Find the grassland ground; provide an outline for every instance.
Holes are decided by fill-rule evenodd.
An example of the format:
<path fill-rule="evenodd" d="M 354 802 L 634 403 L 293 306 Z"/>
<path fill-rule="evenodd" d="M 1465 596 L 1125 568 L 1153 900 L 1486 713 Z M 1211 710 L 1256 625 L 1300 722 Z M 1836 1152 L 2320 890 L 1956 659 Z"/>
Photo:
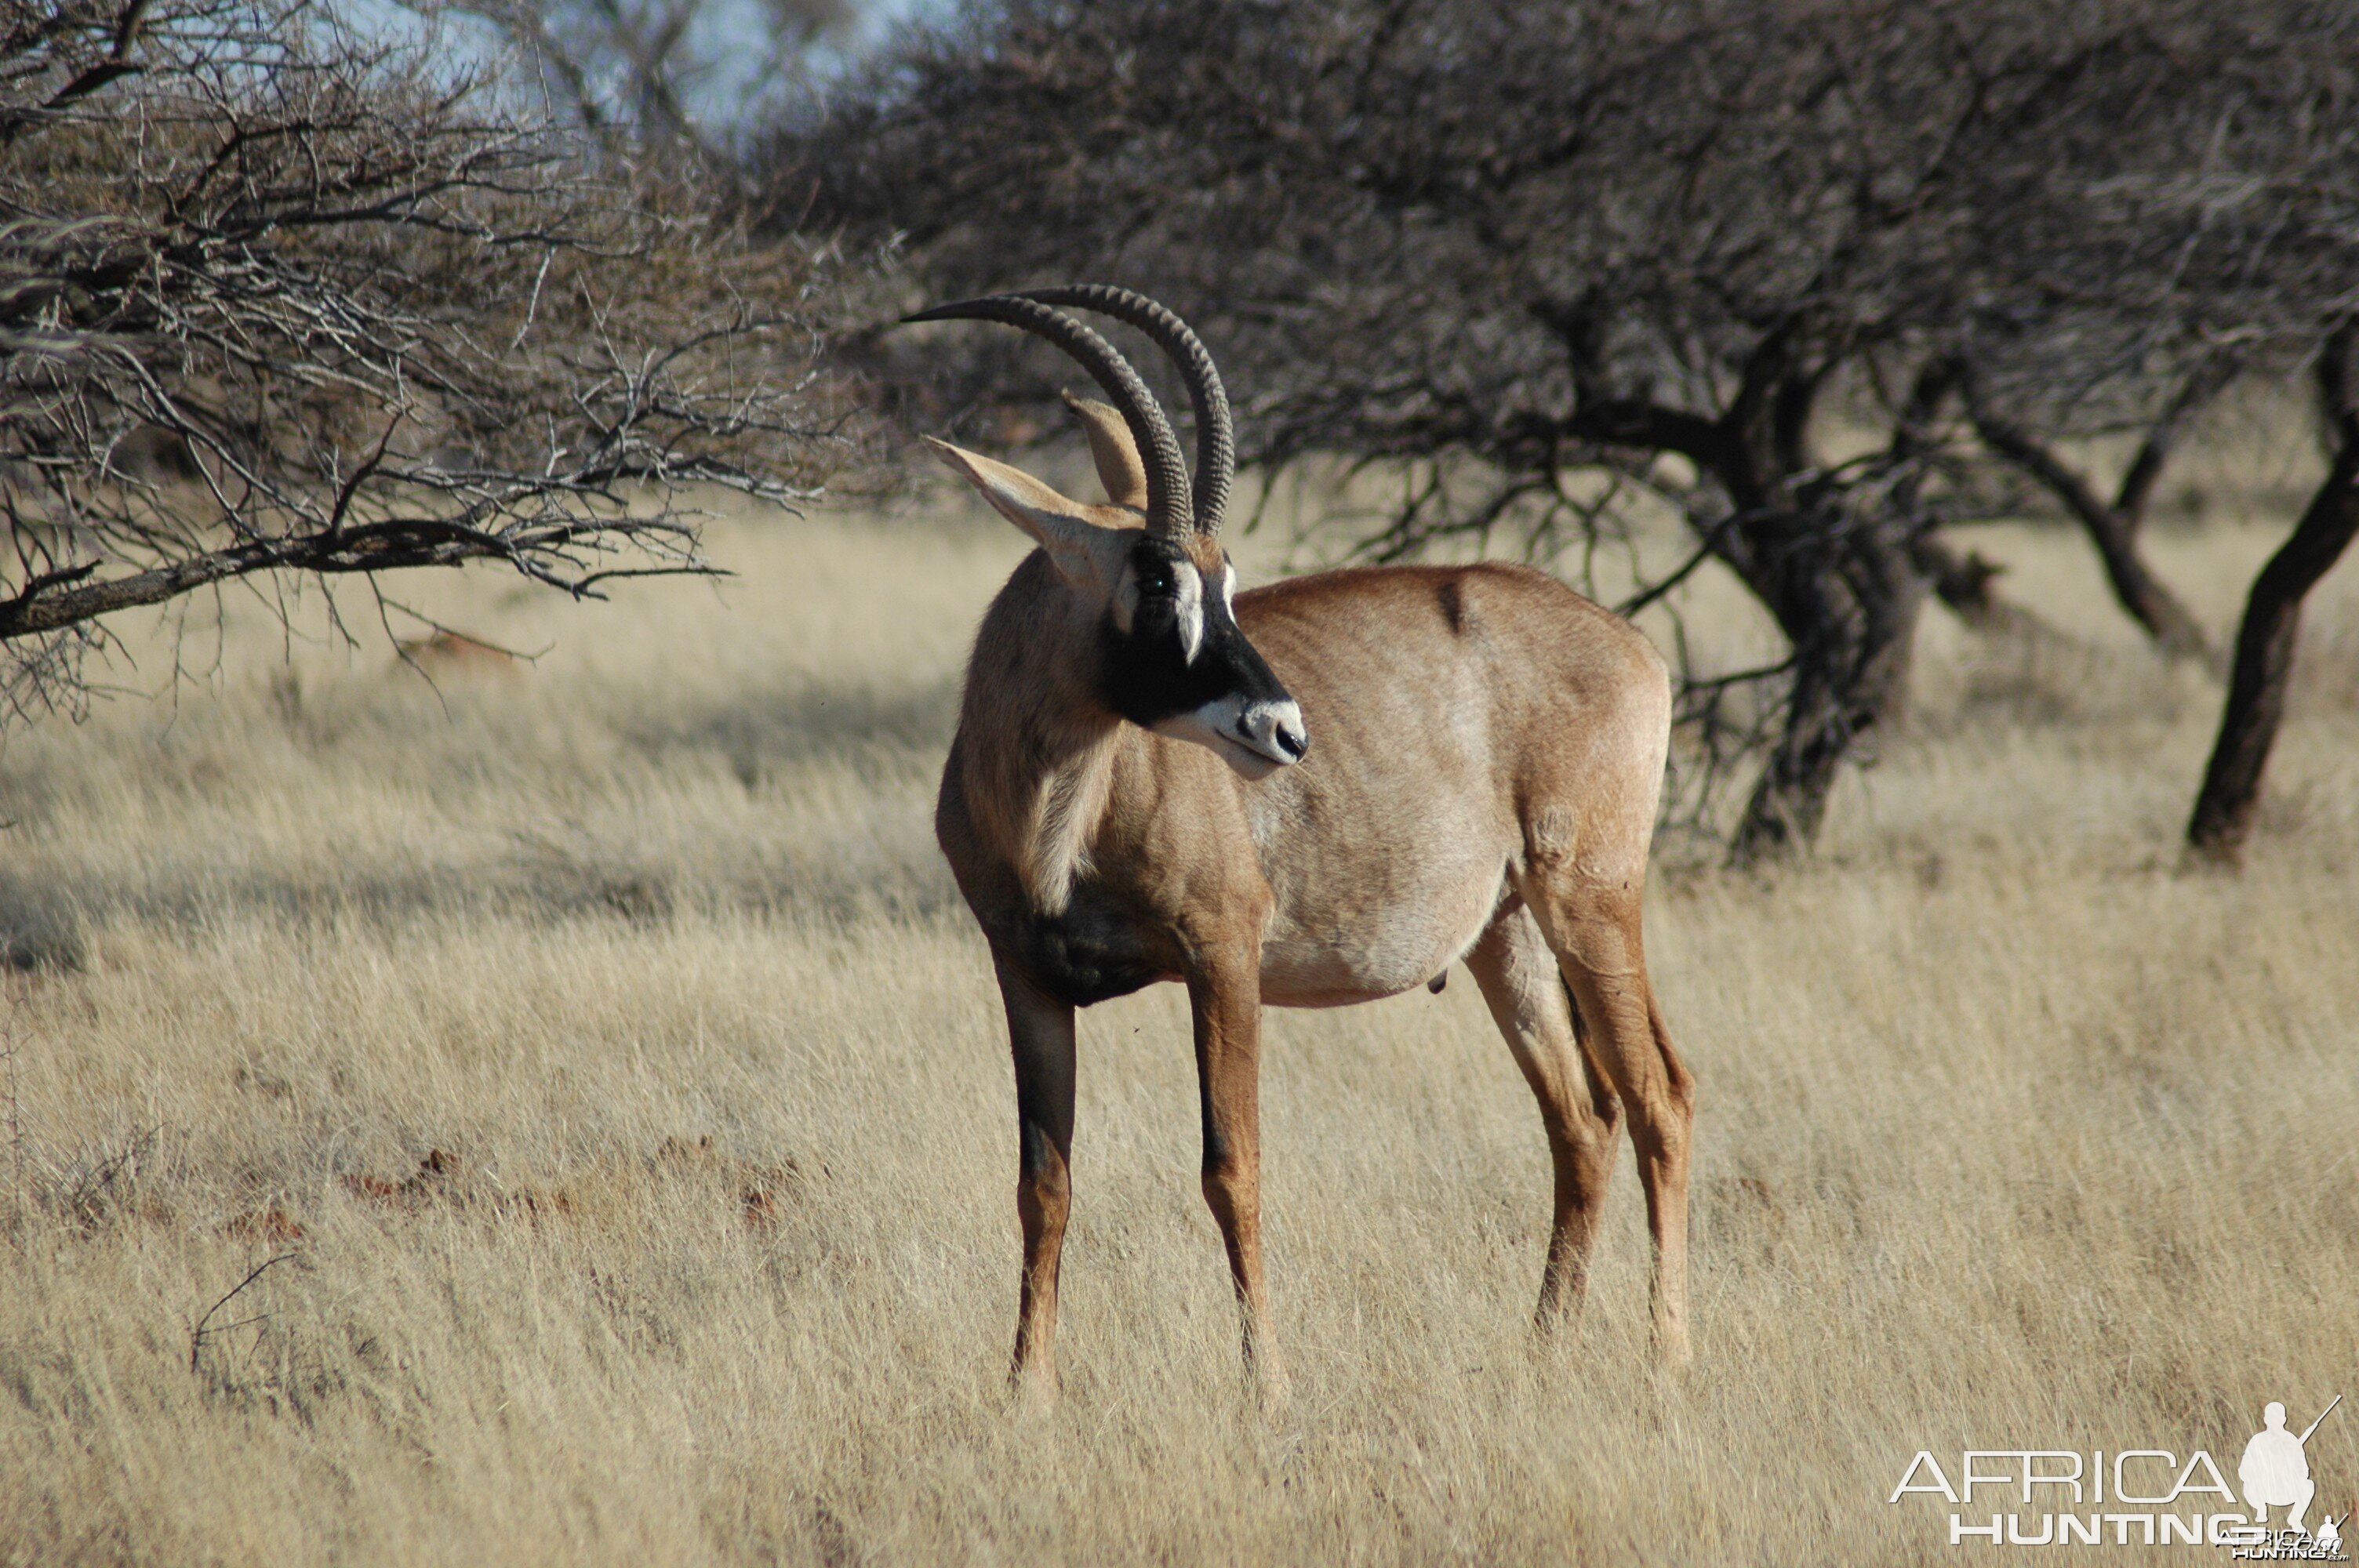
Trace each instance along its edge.
<path fill-rule="evenodd" d="M 1929 614 L 1912 729 L 1843 785 L 1812 860 L 1755 878 L 1669 843 L 1647 913 L 1658 989 L 1701 1087 L 1694 1212 L 1696 1365 L 1674 1379 L 1647 1362 L 1641 1204 L 1623 1172 L 1583 1320 L 1553 1347 L 1530 1336 L 1549 1187 L 1538 1118 L 1471 985 L 1342 1011 L 1268 1016 L 1265 1092 L 1271 1271 L 1296 1402 L 1266 1422 L 1240 1380 L 1225 1266 L 1197 1189 L 1194 1093 L 1182 998 L 1164 987 L 1083 1015 L 1075 1218 L 1065 1262 L 1064 1401 L 1048 1421 L 1016 1419 L 1003 1398 L 1016 1281 L 1012 1088 L 987 961 L 930 844 L 930 800 L 970 632 L 1020 541 L 968 516 L 730 521 L 712 538 L 732 581 L 651 583 L 579 609 L 480 578 L 425 585 L 434 614 L 536 660 L 444 659 L 429 687 L 371 636 L 354 651 L 233 598 L 219 665 L 201 622 L 174 649 L 167 622 L 132 629 L 131 694 L 10 741 L 0 759 L 0 903 L 17 965 L 0 1055 L 0 1563 L 1891 1563 L 1951 1559 L 1939 1499 L 1886 1500 L 1917 1449 L 2202 1447 L 2232 1463 L 2270 1399 L 2310 1412 L 2359 1381 L 2359 586 L 2348 566 L 2321 590 L 2260 835 L 2240 876 L 2184 871 L 2176 846 L 2217 710 L 2213 677 L 2157 664 L 2122 626 L 2077 539 L 2026 527 L 1976 540 L 2058 635 L 1989 640 Z M 2277 525 L 2158 527 L 2153 553 L 2219 634 Z M 2335 1418 L 2310 1444 L 2324 1512 L 2359 1501 L 2359 1419 Z M 1759 638 L 1728 594 L 1699 582 L 1690 621 L 1736 660 Z"/>

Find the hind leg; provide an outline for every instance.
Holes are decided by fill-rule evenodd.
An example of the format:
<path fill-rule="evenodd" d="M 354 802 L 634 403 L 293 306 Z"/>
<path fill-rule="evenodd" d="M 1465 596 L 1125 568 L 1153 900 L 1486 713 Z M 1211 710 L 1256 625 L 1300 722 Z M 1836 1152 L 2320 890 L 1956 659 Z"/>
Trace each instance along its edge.
<path fill-rule="evenodd" d="M 1653 1318 L 1658 1355 L 1666 1364 L 1683 1364 L 1688 1359 L 1687 1265 L 1688 1187 L 1695 1089 L 1692 1078 L 1674 1050 L 1647 977 L 1640 917 L 1639 879 L 1601 880 L 1565 865 L 1531 877 L 1525 895 L 1582 1012 L 1593 1061 L 1627 1109 L 1655 1249 Z"/>
<path fill-rule="evenodd" d="M 1531 915 L 1518 905 L 1495 921 L 1464 958 L 1539 1106 L 1554 1168 L 1554 1217 L 1535 1321 L 1543 1332 L 1554 1330 L 1579 1304 L 1618 1148 L 1622 1107 L 1585 1053 L 1582 1028 L 1554 956 Z"/>

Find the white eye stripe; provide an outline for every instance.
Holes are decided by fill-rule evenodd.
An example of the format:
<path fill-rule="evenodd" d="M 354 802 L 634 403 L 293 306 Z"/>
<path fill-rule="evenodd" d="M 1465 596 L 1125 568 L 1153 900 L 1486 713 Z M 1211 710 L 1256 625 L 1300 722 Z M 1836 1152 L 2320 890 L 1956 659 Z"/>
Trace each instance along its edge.
<path fill-rule="evenodd" d="M 1224 561 L 1223 565 L 1222 588 L 1222 598 L 1223 606 L 1229 612 L 1234 621 L 1234 602 L 1236 580 L 1236 573 L 1233 564 Z"/>
<path fill-rule="evenodd" d="M 1178 595 L 1177 612 L 1185 661 L 1191 664 L 1201 649 L 1204 637 L 1202 578 L 1191 564 L 1181 562 L 1174 567 Z"/>

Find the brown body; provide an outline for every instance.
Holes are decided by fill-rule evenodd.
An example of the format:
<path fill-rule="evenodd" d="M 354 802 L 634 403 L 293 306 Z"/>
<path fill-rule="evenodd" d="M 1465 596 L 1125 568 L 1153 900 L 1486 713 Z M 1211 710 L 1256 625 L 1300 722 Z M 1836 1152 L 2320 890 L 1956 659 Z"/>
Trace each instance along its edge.
<path fill-rule="evenodd" d="M 1654 1330 L 1665 1359 L 1686 1357 L 1686 1199 L 1693 1084 L 1672 1047 L 1647 978 L 1639 912 L 1671 709 L 1663 661 L 1635 629 L 1535 570 L 1503 565 L 1342 570 L 1236 596 L 1234 568 L 1216 538 L 1234 467 L 1229 407 L 1208 351 L 1176 316 L 1128 290 L 1083 284 L 958 303 L 911 319 L 1001 320 L 1050 340 L 1084 366 L 1121 407 L 1069 400 L 1088 432 L 1108 504 L 1080 503 L 1006 464 L 937 442 L 938 454 L 1037 544 L 984 616 L 936 813 L 938 838 L 990 944 L 1007 1017 L 1017 1086 L 1024 1262 L 1016 1369 L 1037 1388 L 1052 1387 L 1059 1257 L 1071 1203 L 1076 1009 L 1166 979 L 1188 986 L 1201 1095 L 1204 1192 L 1223 1232 L 1243 1314 L 1246 1354 L 1273 1396 L 1283 1387 L 1269 1338 L 1259 1224 L 1258 1026 L 1262 1005 L 1331 1006 L 1388 997 L 1467 964 L 1538 1098 L 1555 1166 L 1555 1210 L 1538 1319 L 1551 1327 L 1579 1296 L 1626 1109 L 1655 1242 Z M 1173 357 L 1198 415 L 1197 492 L 1153 395 L 1106 341 L 1055 307 L 1069 303 L 1136 326 Z"/>
<path fill-rule="evenodd" d="M 938 838 L 995 951 L 1018 1047 L 1027 1266 L 1017 1359 L 1045 1371 L 1054 1318 L 1057 1260 L 1069 1200 L 1073 1009 L 1161 979 L 1189 984 L 1204 1086 L 1205 1188 L 1229 1243 L 1250 1337 L 1266 1336 L 1257 1218 L 1258 1007 L 1341 1005 L 1400 993 L 1465 960 L 1539 1099 L 1556 1169 L 1556 1216 L 1539 1312 L 1549 1323 L 1578 1294 L 1614 1153 L 1623 1098 L 1630 1101 L 1658 1252 L 1657 1326 L 1667 1356 L 1684 1353 L 1684 1202 L 1693 1088 L 1665 1033 L 1645 974 L 1639 905 L 1668 736 L 1669 693 L 1661 658 L 1635 629 L 1535 571 L 1504 565 L 1343 570 L 1238 595 L 1235 618 L 1299 702 L 1318 747 L 1299 764 L 1248 783 L 1209 751 L 1090 712 L 1065 687 L 1077 674 L 1067 639 L 1043 635 L 1077 611 L 1042 556 L 1021 567 L 984 620 L 939 804 Z M 1567 985 L 1589 1025 L 1578 1036 Z"/>

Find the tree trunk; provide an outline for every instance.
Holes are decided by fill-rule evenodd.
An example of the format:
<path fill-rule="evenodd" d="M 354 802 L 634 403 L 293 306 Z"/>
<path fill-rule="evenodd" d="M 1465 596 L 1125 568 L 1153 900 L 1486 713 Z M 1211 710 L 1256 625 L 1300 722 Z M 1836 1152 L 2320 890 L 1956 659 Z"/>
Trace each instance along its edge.
<path fill-rule="evenodd" d="M 2203 657 L 2209 647 L 2201 625 L 2147 565 L 2136 543 L 2137 525 L 2161 465 L 2176 419 L 2152 435 L 2124 483 L 2121 500 L 2109 505 L 2084 480 L 2031 436 L 1984 410 L 1978 398 L 1970 395 L 1967 406 L 1978 433 L 1991 449 L 2049 490 L 2080 523 L 2095 547 L 2113 593 L 2125 612 L 2171 657 Z"/>
<path fill-rule="evenodd" d="M 1732 860 L 1739 865 L 1758 863 L 1808 845 L 1820 828 L 1840 764 L 1876 730 L 1893 727 L 1905 717 L 1911 651 L 1928 582 L 1915 561 L 1905 525 L 1896 518 L 1871 523 L 1801 511 L 1749 528 L 1754 570 L 1747 575 L 1794 646 L 1794 677 L 1783 730 L 1750 798 L 1733 845 Z"/>
<path fill-rule="evenodd" d="M 2123 608 L 2168 656 L 2201 658 L 2208 654 L 2208 642 L 2199 622 L 2152 571 L 2137 547 L 2131 520 L 2113 508 L 2100 505 L 2081 515 L 2083 525 L 2097 551 L 2113 591 Z"/>
<path fill-rule="evenodd" d="M 2359 533 L 2359 442 L 2346 434 L 2329 475 L 2286 542 L 2256 578 L 2237 640 L 2234 667 L 2220 730 L 2187 832 L 2190 848 L 2206 858 L 2231 864 L 2237 859 L 2252 827 L 2267 761 L 2282 719 L 2294 663 L 2303 600 Z"/>
<path fill-rule="evenodd" d="M 1793 650 L 1793 676 L 1781 731 L 1750 797 L 1732 846 L 1732 863 L 1754 864 L 1803 849 L 1816 837 L 1840 766 L 1874 731 L 1897 723 L 1904 716 L 1914 634 L 1928 585 L 1908 519 L 1884 505 L 1857 512 L 1843 493 L 1805 479 L 1815 470 L 1806 446 L 1813 403 L 1836 362 L 1809 353 L 1807 323 L 1797 319 L 1766 336 L 1748 362 L 1741 385 L 1717 427 L 1712 466 L 1738 514 L 1718 551 L 1776 619 Z"/>

